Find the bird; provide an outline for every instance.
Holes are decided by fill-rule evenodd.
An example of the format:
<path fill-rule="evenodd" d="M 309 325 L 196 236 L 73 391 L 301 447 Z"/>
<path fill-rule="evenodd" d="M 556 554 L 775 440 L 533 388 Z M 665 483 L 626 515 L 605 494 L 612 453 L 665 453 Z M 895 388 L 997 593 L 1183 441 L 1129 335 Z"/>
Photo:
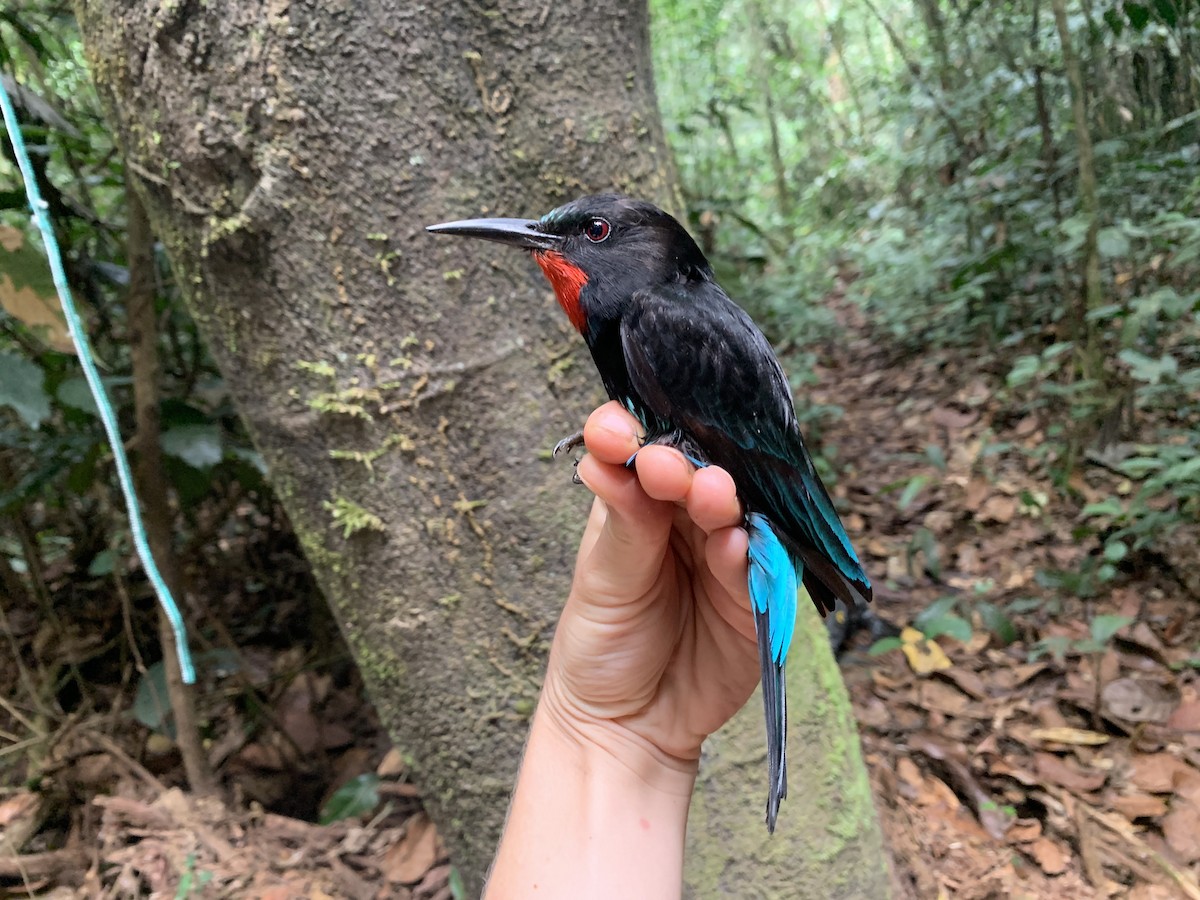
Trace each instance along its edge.
<path fill-rule="evenodd" d="M 787 787 L 785 663 L 795 628 L 800 584 L 823 616 L 839 601 L 854 609 L 871 601 L 872 586 L 819 476 L 801 434 L 788 381 L 765 335 L 716 282 L 711 266 L 691 235 L 673 216 L 649 202 L 617 194 L 599 194 L 574 199 L 537 219 L 501 218 L 468 219 L 427 226 L 427 232 L 488 240 L 528 250 L 552 286 L 559 304 L 588 347 L 608 395 L 638 419 L 644 431 L 642 446 L 655 443 L 676 447 L 696 466 L 718 465 L 731 475 L 742 503 L 748 537 L 748 588 L 756 631 L 767 738 L 768 787 L 765 819 L 772 834 Z M 556 453 L 582 443 L 580 432 L 559 443 Z"/>

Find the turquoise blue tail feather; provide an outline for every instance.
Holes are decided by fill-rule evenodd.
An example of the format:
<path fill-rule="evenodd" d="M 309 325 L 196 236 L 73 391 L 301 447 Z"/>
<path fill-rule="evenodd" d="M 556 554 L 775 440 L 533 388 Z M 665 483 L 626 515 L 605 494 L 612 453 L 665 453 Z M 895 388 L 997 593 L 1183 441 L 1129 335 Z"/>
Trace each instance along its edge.
<path fill-rule="evenodd" d="M 794 632 L 797 609 L 797 594 L 804 567 L 787 551 L 766 517 L 753 513 L 747 516 L 747 529 L 749 537 L 749 593 L 753 609 L 759 653 L 767 742 L 768 766 L 768 792 L 766 819 L 769 831 L 773 833 L 781 800 L 786 796 L 786 703 L 785 660 Z"/>

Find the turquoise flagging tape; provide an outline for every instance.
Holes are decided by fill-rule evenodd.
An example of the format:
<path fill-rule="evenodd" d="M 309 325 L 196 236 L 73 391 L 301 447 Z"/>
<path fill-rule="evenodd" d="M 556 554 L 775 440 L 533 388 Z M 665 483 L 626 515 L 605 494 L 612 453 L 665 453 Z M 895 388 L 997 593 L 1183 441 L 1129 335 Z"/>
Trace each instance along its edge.
<path fill-rule="evenodd" d="M 171 625 L 184 682 L 191 685 L 195 680 L 194 668 L 186 640 L 186 629 L 180 612 L 155 562 L 149 546 L 129 465 L 117 424 L 116 416 L 95 364 L 88 340 L 68 286 L 60 250 L 48 215 L 46 202 L 42 199 L 10 97 L 0 81 L 0 105 L 7 130 L 24 182 L 25 189 L 35 222 L 42 236 L 54 281 L 74 345 L 88 385 L 95 400 L 114 458 L 120 485 L 128 511 L 134 543 L 146 574 Z"/>

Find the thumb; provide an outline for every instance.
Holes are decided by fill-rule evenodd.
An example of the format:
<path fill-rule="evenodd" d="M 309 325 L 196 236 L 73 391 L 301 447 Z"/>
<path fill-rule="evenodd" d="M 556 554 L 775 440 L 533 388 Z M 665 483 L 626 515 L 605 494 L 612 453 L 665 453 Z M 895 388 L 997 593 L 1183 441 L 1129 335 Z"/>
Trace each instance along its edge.
<path fill-rule="evenodd" d="M 600 605 L 620 605 L 641 599 L 657 582 L 670 536 L 675 508 L 674 504 L 653 499 L 643 490 L 635 472 L 622 466 L 604 463 L 589 454 L 580 461 L 578 472 L 581 479 L 596 497 L 577 560 L 576 583 L 588 599 Z"/>

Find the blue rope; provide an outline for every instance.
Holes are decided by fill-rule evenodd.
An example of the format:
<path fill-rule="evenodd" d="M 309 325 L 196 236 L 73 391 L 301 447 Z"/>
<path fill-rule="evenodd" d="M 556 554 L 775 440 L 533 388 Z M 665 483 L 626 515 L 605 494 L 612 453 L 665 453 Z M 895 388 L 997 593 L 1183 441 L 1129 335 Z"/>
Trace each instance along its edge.
<path fill-rule="evenodd" d="M 186 629 L 180 612 L 155 562 L 149 546 L 129 465 L 113 409 L 96 368 L 86 334 L 71 295 L 62 261 L 61 252 L 47 212 L 48 206 L 40 193 L 13 106 L 6 90 L 0 81 L 0 107 L 23 179 L 33 217 L 42 235 L 53 278 L 63 309 L 70 334 L 86 379 L 96 403 L 114 457 L 119 481 L 128 511 L 133 539 L 145 573 L 156 591 L 159 602 L 171 625 L 184 683 L 191 684 L 195 682 L 195 672 L 186 640 Z"/>

